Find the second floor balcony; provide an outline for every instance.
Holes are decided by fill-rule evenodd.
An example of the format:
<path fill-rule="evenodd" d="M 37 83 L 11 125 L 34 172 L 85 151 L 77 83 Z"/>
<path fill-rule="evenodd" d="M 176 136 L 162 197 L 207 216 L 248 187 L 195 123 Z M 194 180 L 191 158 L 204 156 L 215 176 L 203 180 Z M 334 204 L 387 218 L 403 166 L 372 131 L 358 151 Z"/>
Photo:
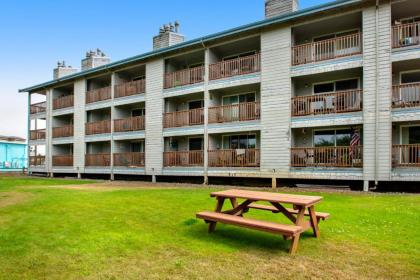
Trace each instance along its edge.
<path fill-rule="evenodd" d="M 164 166 L 167 167 L 180 167 L 199 166 L 203 166 L 204 162 L 204 151 L 202 150 L 193 150 L 189 151 L 172 151 L 164 152 L 163 156 Z"/>
<path fill-rule="evenodd" d="M 303 116 L 310 115 L 327 114 L 331 114 L 351 112 L 362 111 L 362 104 L 363 92 L 360 88 L 356 90 L 352 90 L 329 93 L 318 94 L 306 96 L 296 96 L 292 98 L 292 116 Z"/>
<path fill-rule="evenodd" d="M 416 107 L 420 107 L 420 82 L 417 82 L 413 83 L 409 83 L 405 84 L 395 85 L 392 88 L 392 107 L 395 108 Z"/>
<path fill-rule="evenodd" d="M 395 167 L 413 167 L 417 168 L 420 167 L 420 144 L 406 144 L 398 145 L 398 144 L 392 146 L 392 166 Z"/>
<path fill-rule="evenodd" d="M 331 39 L 322 40 L 304 44 L 297 45 L 292 47 L 292 65 L 298 65 L 322 61 L 332 59 L 354 55 L 362 53 L 362 33 L 358 32 L 353 34 L 343 36 L 339 36 Z"/>
<path fill-rule="evenodd" d="M 53 110 L 72 107 L 74 106 L 74 95 L 69 95 L 65 96 L 59 97 L 53 100 Z"/>
<path fill-rule="evenodd" d="M 204 80 L 205 69 L 204 66 L 199 66 L 168 73 L 165 74 L 164 83 L 164 87 L 165 89 L 177 87 L 182 86 L 190 85 L 203 82 Z"/>
<path fill-rule="evenodd" d="M 39 129 L 37 130 L 31 130 L 30 133 L 30 140 L 45 140 L 46 138 L 46 129 Z"/>
<path fill-rule="evenodd" d="M 86 103 L 90 103 L 97 102 L 110 99 L 111 97 L 111 87 L 109 86 L 101 88 L 100 88 L 87 91 L 86 94 Z"/>
<path fill-rule="evenodd" d="M 172 112 L 164 113 L 163 118 L 163 127 L 166 128 L 170 128 L 187 126 L 200 125 L 204 124 L 204 108 L 198 108 L 194 109 L 186 110 Z"/>
<path fill-rule="evenodd" d="M 241 121 L 260 120 L 260 102 L 244 102 L 242 103 L 226 105 L 211 107 L 208 109 L 208 113 L 209 123 L 220 123 Z"/>
<path fill-rule="evenodd" d="M 85 131 L 86 135 L 103 134 L 112 132 L 111 131 L 111 121 L 109 120 L 103 120 L 101 121 L 89 122 L 85 124 Z"/>
<path fill-rule="evenodd" d="M 55 127 L 52 130 L 52 137 L 55 138 L 68 137 L 72 137 L 74 132 L 74 128 L 73 125 L 65 125 L 67 126 Z"/>
<path fill-rule="evenodd" d="M 261 71 L 261 55 L 259 52 L 254 54 L 246 56 L 243 56 L 231 59 L 228 59 L 209 65 L 209 80 L 215 80 L 235 76 L 242 75 L 259 72 Z"/>
<path fill-rule="evenodd" d="M 140 131 L 145 129 L 145 117 L 143 116 L 138 116 L 134 117 L 131 117 L 122 119 L 118 119 L 114 120 L 114 132 L 123 132 L 136 131 Z"/>
<path fill-rule="evenodd" d="M 40 103 L 31 104 L 30 107 L 30 114 L 34 114 L 46 112 L 46 102 L 38 102 Z"/>
<path fill-rule="evenodd" d="M 145 78 L 144 78 L 137 80 L 123 83 L 118 85 L 115 85 L 114 90 L 114 97 L 117 98 L 135 95 L 145 93 L 145 88 L 146 82 Z"/>
<path fill-rule="evenodd" d="M 310 147 L 295 147 L 291 148 L 291 166 L 294 167 L 348 167 L 346 168 L 355 167 L 359 167 L 359 168 L 363 166 L 363 146 L 360 145 L 356 146 L 332 146 Z"/>

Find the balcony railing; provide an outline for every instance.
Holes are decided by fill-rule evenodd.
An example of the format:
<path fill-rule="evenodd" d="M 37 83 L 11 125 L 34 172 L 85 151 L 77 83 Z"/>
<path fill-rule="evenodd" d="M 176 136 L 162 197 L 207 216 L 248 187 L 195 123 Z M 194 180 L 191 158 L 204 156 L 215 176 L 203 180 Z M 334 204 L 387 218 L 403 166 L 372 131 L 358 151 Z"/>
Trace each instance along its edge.
<path fill-rule="evenodd" d="M 229 77 L 259 72 L 261 68 L 261 56 L 259 52 L 255 54 L 251 55 L 223 61 L 213 64 L 209 65 L 209 79 L 214 80 Z"/>
<path fill-rule="evenodd" d="M 99 134 L 110 133 L 111 131 L 111 121 L 109 120 L 102 120 L 104 121 L 90 122 L 85 124 L 85 131 L 86 135 Z"/>
<path fill-rule="evenodd" d="M 204 158 L 204 153 L 201 149 L 196 151 L 182 151 L 164 152 L 163 158 L 165 167 L 175 167 L 180 166 L 178 167 L 199 166 L 203 166 Z"/>
<path fill-rule="evenodd" d="M 42 102 L 38 103 L 32 104 L 30 106 L 30 114 L 35 114 L 39 113 L 46 112 L 46 102 Z"/>
<path fill-rule="evenodd" d="M 392 163 L 393 167 L 420 167 L 420 144 L 406 144 L 404 145 L 393 145 L 392 148 Z"/>
<path fill-rule="evenodd" d="M 260 102 L 247 102 L 243 103 L 228 105 L 219 106 L 215 107 L 209 107 L 208 112 L 209 123 L 221 123 L 226 122 L 245 121 L 256 120 L 260 119 Z"/>
<path fill-rule="evenodd" d="M 53 102 L 53 109 L 55 110 L 64 108 L 73 107 L 74 105 L 74 95 L 66 95 L 68 96 L 64 96 L 54 99 Z"/>
<path fill-rule="evenodd" d="M 53 128 L 52 131 L 52 137 L 54 138 L 69 137 L 73 136 L 74 131 L 73 126 L 74 125 L 65 125 L 67 126 L 57 127 Z"/>
<path fill-rule="evenodd" d="M 30 140 L 42 140 L 46 139 L 46 130 L 44 129 L 40 129 L 36 130 L 31 130 L 30 133 Z"/>
<path fill-rule="evenodd" d="M 332 93 L 311 95 L 309 96 L 297 96 L 292 98 L 292 116 L 300 116 L 311 115 L 324 114 L 341 113 L 358 111 L 362 111 L 362 104 L 363 90 L 350 90 L 348 91 L 336 92 Z"/>
<path fill-rule="evenodd" d="M 138 80 L 124 83 L 119 85 L 115 85 L 114 90 L 114 94 L 115 98 L 130 96 L 138 94 L 145 93 L 145 79 L 140 79 Z"/>
<path fill-rule="evenodd" d="M 416 83 L 411 83 L 398 85 L 394 85 L 392 88 L 392 107 L 394 108 L 413 107 L 419 107 L 420 105 L 420 82 Z"/>
<path fill-rule="evenodd" d="M 165 74 L 164 85 L 164 89 L 171 88 L 181 86 L 189 85 L 199 83 L 204 81 L 204 76 L 205 70 L 204 66 L 199 66 L 197 67 L 191 68 Z"/>
<path fill-rule="evenodd" d="M 353 147 L 347 146 L 335 146 L 333 147 L 297 147 L 291 148 L 291 166 L 296 167 L 363 167 L 363 146 L 357 146 Z"/>
<path fill-rule="evenodd" d="M 165 113 L 164 112 L 163 119 L 163 124 L 164 128 L 180 127 L 185 126 L 200 125 L 204 123 L 204 109 L 202 108 L 199 108 L 195 109 L 180 111 Z"/>
<path fill-rule="evenodd" d="M 396 25 L 392 27 L 392 47 L 395 48 L 399 48 L 409 46 L 419 45 L 420 43 L 420 22 L 415 22 L 417 23 L 412 23 L 406 24 Z"/>
<path fill-rule="evenodd" d="M 109 153 L 101 153 L 97 154 L 86 154 L 85 157 L 85 164 L 86 166 L 90 166 L 105 167 L 110 166 L 111 156 Z"/>
<path fill-rule="evenodd" d="M 71 155 L 56 155 L 52 156 L 52 165 L 55 166 L 66 166 L 68 167 L 73 166 L 73 155 L 69 154 Z"/>
<path fill-rule="evenodd" d="M 122 119 L 120 119 L 114 120 L 114 131 L 117 132 L 139 131 L 145 129 L 145 117 L 143 116 L 136 116 L 138 117 L 133 117 Z"/>
<path fill-rule="evenodd" d="M 125 167 L 144 167 L 145 165 L 145 154 L 141 152 L 129 152 L 125 153 L 114 153 L 113 158 L 114 156 L 114 163 L 113 161 L 114 166 Z"/>
<path fill-rule="evenodd" d="M 41 166 L 45 165 L 45 156 L 29 156 L 29 165 L 32 166 Z"/>
<path fill-rule="evenodd" d="M 225 150 L 210 150 L 208 153 L 208 166 L 211 167 L 260 167 L 260 149 L 227 149 Z"/>
<path fill-rule="evenodd" d="M 86 103 L 91 103 L 100 101 L 107 100 L 111 98 L 111 87 L 109 86 L 107 87 L 101 88 L 93 90 L 87 91 L 86 94 Z"/>
<path fill-rule="evenodd" d="M 362 52 L 361 33 L 354 34 L 338 37 L 331 39 L 310 43 L 294 46 L 292 48 L 292 65 L 297 65 L 321 61 L 331 59 L 348 56 L 359 54 Z"/>

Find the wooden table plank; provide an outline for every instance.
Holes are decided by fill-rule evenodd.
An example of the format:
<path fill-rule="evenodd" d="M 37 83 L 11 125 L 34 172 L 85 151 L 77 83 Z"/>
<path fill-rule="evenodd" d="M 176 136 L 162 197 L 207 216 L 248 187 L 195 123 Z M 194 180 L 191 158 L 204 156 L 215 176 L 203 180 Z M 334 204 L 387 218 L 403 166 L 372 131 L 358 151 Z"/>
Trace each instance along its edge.
<path fill-rule="evenodd" d="M 245 190 L 231 189 L 232 190 L 227 190 L 215 192 L 211 192 L 211 197 L 237 198 L 259 201 L 263 201 L 279 203 L 285 203 L 302 206 L 309 207 L 322 200 L 322 196 L 309 196 L 303 195 L 285 194 L 268 192 L 254 191 Z"/>

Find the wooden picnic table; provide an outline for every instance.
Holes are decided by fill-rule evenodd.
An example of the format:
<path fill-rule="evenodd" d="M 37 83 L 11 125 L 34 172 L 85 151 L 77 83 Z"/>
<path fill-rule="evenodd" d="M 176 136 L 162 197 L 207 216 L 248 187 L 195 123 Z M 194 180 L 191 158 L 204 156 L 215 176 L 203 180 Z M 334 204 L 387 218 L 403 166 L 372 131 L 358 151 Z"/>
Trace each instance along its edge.
<path fill-rule="evenodd" d="M 213 192 L 209 195 L 216 198 L 217 202 L 215 211 L 205 211 L 197 213 L 197 217 L 205 220 L 209 225 L 209 232 L 213 232 L 218 222 L 250 228 L 283 235 L 284 239 L 292 239 L 292 243 L 289 252 L 292 254 L 296 252 L 299 240 L 300 234 L 307 230 L 312 229 L 315 237 L 320 237 L 320 233 L 318 223 L 321 219 L 324 220 L 330 217 L 328 213 L 315 212 L 315 205 L 322 200 L 322 196 L 314 196 L 287 194 L 244 190 L 232 189 L 229 190 Z M 284 224 L 245 218 L 242 216 L 250 210 L 248 209 L 255 209 L 269 211 L 276 213 L 281 213 L 291 221 L 292 225 L 288 224 Z M 222 211 L 223 206 L 226 199 L 229 199 L 233 208 L 228 210 Z M 292 205 L 292 208 L 287 208 L 282 204 L 287 204 Z M 267 202 L 272 205 L 260 204 L 256 202 Z M 241 199 L 244 201 L 239 204 L 237 199 Z M 306 215 L 309 219 L 305 219 Z"/>

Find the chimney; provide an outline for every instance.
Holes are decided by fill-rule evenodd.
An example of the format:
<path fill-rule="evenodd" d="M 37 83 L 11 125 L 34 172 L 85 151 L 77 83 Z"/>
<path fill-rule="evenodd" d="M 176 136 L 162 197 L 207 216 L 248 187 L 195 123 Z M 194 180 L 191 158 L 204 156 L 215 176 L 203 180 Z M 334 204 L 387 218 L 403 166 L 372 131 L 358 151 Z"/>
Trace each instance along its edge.
<path fill-rule="evenodd" d="M 111 62 L 111 59 L 104 54 L 98 47 L 95 52 L 91 50 L 87 52 L 86 51 L 86 56 L 81 62 L 81 67 L 82 71 L 90 69 L 101 66 L 107 64 Z"/>
<path fill-rule="evenodd" d="M 298 10 L 299 2 L 299 0 L 265 0 L 265 19 L 270 18 L 290 13 Z"/>
<path fill-rule="evenodd" d="M 75 68 L 73 68 L 70 66 L 66 66 L 65 61 L 60 62 L 58 60 L 56 68 L 53 69 L 53 79 L 57 79 L 62 77 L 68 75 L 75 73 L 79 70 Z"/>
<path fill-rule="evenodd" d="M 185 37 L 181 34 L 179 33 L 180 25 L 178 21 L 176 21 L 173 23 L 166 24 L 161 27 L 159 31 L 159 34 L 153 37 L 153 50 L 159 49 L 171 46 L 177 44 L 181 43 L 184 41 Z"/>

